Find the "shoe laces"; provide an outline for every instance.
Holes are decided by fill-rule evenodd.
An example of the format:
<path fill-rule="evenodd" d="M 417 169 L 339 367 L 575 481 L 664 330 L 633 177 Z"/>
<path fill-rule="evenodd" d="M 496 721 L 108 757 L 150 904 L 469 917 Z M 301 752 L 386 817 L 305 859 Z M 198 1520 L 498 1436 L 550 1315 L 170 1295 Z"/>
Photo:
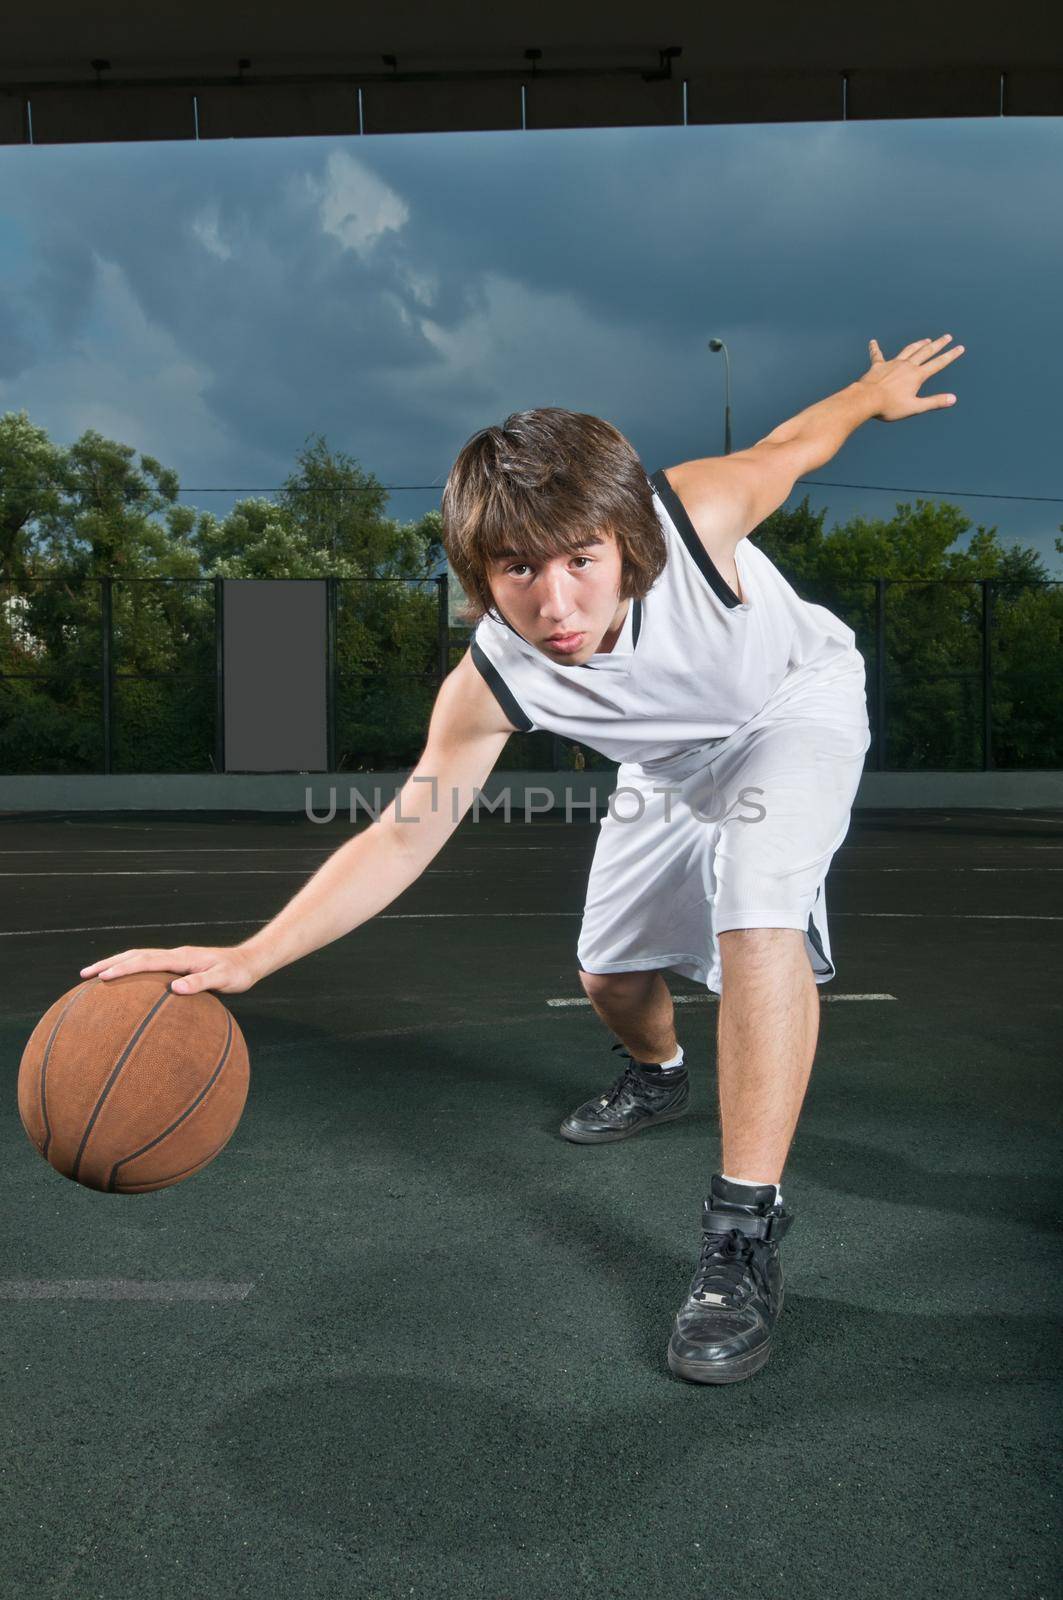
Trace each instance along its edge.
<path fill-rule="evenodd" d="M 618 1099 L 628 1090 L 633 1094 L 644 1094 L 646 1085 L 634 1065 L 629 1062 L 604 1095 L 598 1098 L 603 1109 L 615 1105 Z"/>
<path fill-rule="evenodd" d="M 698 1264 L 691 1287 L 691 1298 L 701 1303 L 720 1302 L 737 1309 L 746 1303 L 754 1289 L 754 1276 L 766 1281 L 767 1263 L 774 1249 L 770 1241 L 744 1233 L 737 1226 L 727 1230 L 704 1230 Z"/>
<path fill-rule="evenodd" d="M 609 1095 L 619 1092 L 623 1085 L 630 1083 L 638 1090 L 644 1093 L 648 1082 L 640 1069 L 647 1065 L 636 1060 L 631 1053 L 621 1042 L 617 1041 L 611 1045 L 611 1050 L 618 1053 L 627 1059 L 628 1065 L 617 1079 Z"/>

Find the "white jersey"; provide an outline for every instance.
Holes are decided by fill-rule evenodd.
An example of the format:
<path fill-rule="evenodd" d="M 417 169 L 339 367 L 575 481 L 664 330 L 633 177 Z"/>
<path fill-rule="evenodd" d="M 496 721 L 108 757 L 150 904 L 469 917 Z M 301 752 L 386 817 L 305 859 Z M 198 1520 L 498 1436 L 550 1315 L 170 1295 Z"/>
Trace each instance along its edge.
<path fill-rule="evenodd" d="M 867 727 L 864 659 L 856 648 L 854 631 L 826 608 L 801 599 L 767 555 L 744 537 L 734 551 L 741 595 L 735 593 L 709 557 L 663 468 L 649 479 L 668 552 L 667 563 L 645 598 L 632 600 L 614 648 L 573 666 L 552 660 L 507 624 L 489 613 L 477 623 L 470 646 L 473 659 L 508 718 L 521 731 L 547 730 L 592 748 L 613 761 L 650 766 L 779 716 L 820 718 L 838 726 Z"/>

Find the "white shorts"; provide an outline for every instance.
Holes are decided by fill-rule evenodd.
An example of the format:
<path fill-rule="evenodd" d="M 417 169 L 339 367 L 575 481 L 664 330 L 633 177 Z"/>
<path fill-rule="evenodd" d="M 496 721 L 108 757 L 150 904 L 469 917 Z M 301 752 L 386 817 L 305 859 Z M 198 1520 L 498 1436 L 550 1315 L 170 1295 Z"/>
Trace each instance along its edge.
<path fill-rule="evenodd" d="M 764 723 L 657 763 L 620 765 L 609 812 L 601 818 L 577 949 L 579 967 L 590 974 L 668 968 L 721 993 L 722 973 L 717 934 L 735 928 L 792 927 L 805 932 L 805 947 L 817 985 L 834 978 L 825 901 L 825 877 L 832 858 L 846 835 L 870 737 L 866 724 L 834 726 L 819 719 L 793 716 Z"/>

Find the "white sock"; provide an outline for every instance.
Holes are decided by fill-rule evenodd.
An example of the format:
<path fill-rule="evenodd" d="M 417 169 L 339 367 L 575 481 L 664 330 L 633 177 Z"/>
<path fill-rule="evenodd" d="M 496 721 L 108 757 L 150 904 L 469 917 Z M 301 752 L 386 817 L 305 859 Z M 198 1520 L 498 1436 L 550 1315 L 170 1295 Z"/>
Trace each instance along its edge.
<path fill-rule="evenodd" d="M 758 1184 L 754 1183 L 750 1180 L 739 1180 L 731 1177 L 724 1173 L 719 1174 L 728 1182 L 749 1187 L 764 1187 L 768 1184 Z M 782 1203 L 782 1191 L 780 1186 L 776 1185 L 772 1185 L 776 1190 L 773 1205 Z"/>
<path fill-rule="evenodd" d="M 643 1065 L 650 1066 L 653 1070 L 666 1072 L 670 1070 L 674 1070 L 682 1067 L 684 1063 L 684 1053 L 681 1045 L 675 1055 L 669 1060 L 659 1064 L 643 1063 Z"/>

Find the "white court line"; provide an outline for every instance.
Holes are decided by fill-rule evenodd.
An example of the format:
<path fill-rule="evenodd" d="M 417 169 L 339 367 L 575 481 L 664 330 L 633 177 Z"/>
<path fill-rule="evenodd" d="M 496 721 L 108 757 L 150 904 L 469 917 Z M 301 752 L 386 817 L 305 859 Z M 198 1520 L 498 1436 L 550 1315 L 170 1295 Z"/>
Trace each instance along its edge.
<path fill-rule="evenodd" d="M 46 854 L 53 857 L 60 849 L 76 855 L 99 854 L 144 854 L 159 853 L 164 854 L 191 853 L 197 855 L 212 853 L 304 853 L 314 850 L 330 851 L 339 846 L 311 845 L 284 847 L 272 845 L 257 847 L 107 847 L 77 847 L 63 843 L 48 849 L 0 850 L 0 856 L 11 855 Z M 485 850 L 524 850 L 545 851 L 553 849 L 554 845 L 530 846 L 491 846 L 478 847 Z"/>
<path fill-rule="evenodd" d="M 319 849 L 327 857 L 339 850 L 339 845 L 136 845 L 121 849 L 98 845 L 71 845 L 60 843 L 47 850 L 0 850 L 0 856 L 54 856 L 59 850 L 77 856 L 270 856 L 303 856 Z M 455 850 L 473 850 L 477 853 L 519 854 L 526 850 L 557 851 L 557 842 L 550 845 L 466 845 L 464 838 L 456 838 Z M 1014 838 L 985 837 L 980 842 L 986 850 L 1012 850 L 1017 846 L 1023 850 L 1063 850 L 1063 845 L 1026 845 Z M 856 850 L 868 850 L 877 855 L 888 850 L 912 850 L 923 841 L 916 836 L 913 845 L 865 845 L 858 840 L 849 840 L 838 848 L 848 854 Z"/>
<path fill-rule="evenodd" d="M 221 869 L 199 868 L 54 870 L 48 871 L 0 871 L 0 878 L 27 877 L 53 877 L 65 879 L 87 876 L 188 876 L 198 878 L 209 876 L 296 875 L 305 872 L 305 867 L 286 869 Z M 983 872 L 988 873 L 1030 873 L 1063 872 L 1063 866 L 1046 865 L 1030 866 L 852 866 L 831 866 L 832 877 L 842 874 L 935 873 Z M 445 875 L 475 875 L 477 868 L 427 868 L 418 876 Z"/>
<path fill-rule="evenodd" d="M 186 927 L 209 927 L 264 926 L 271 918 L 230 918 L 226 919 L 193 919 L 171 922 L 144 922 L 128 924 L 93 925 L 5 930 L 0 930 L 0 938 L 102 931 L 123 931 L 147 928 L 157 930 Z M 913 912 L 908 913 L 830 910 L 830 918 L 847 917 L 974 920 L 1063 921 L 1063 915 Z M 401 920 L 484 919 L 502 918 L 513 920 L 556 917 L 582 917 L 582 910 L 536 912 L 490 911 L 396 914 L 380 913 L 367 921 Z"/>
<path fill-rule="evenodd" d="M 103 854 L 169 854 L 189 853 L 198 856 L 210 853 L 250 853 L 301 854 L 316 850 L 330 852 L 340 846 L 310 844 L 295 846 L 227 847 L 82 847 L 63 843 L 49 848 L 15 849 L 0 849 L 0 856 L 13 855 L 20 857 L 35 854 L 52 856 L 61 851 L 76 855 Z M 847 852 L 859 850 L 877 853 L 914 848 L 924 842 L 916 836 L 912 844 L 874 844 L 849 841 L 838 847 Z M 499 852 L 541 852 L 557 850 L 557 842 L 549 845 L 510 845 L 488 844 L 468 847 L 480 853 Z M 1010 849 L 1018 845 L 1025 851 L 1063 849 L 1063 844 L 1035 843 L 1027 844 L 1019 840 L 990 838 L 984 842 L 988 848 Z M 467 841 L 466 837 L 456 837 L 453 848 L 465 848 Z"/>
<path fill-rule="evenodd" d="M 1063 826 L 1063 817 L 1059 816 L 1040 817 L 1028 815 L 1024 813 L 1014 813 L 1008 820 L 1015 821 L 1045 823 Z M 942 820 L 956 820 L 952 817 L 946 817 Z"/>
<path fill-rule="evenodd" d="M 123 1279 L 88 1279 L 84 1280 L 0 1280 L 0 1300 L 33 1299 L 142 1300 L 148 1301 L 211 1300 L 245 1300 L 254 1286 L 252 1282 L 232 1283 L 203 1280 L 146 1281 Z"/>
<path fill-rule="evenodd" d="M 303 872 L 303 867 L 148 867 L 103 867 L 89 872 L 0 872 L 0 878 L 289 878 L 297 872 Z"/>
<path fill-rule="evenodd" d="M 869 993 L 865 994 L 821 994 L 820 999 L 825 1002 L 897 1000 L 897 996 L 887 993 Z M 716 1003 L 719 998 L 716 994 L 707 992 L 706 995 L 673 993 L 671 997 L 674 1004 L 695 1004 Z M 588 1006 L 592 1003 L 589 998 L 550 998 L 545 1003 L 551 1007 L 565 1007 Z"/>
<path fill-rule="evenodd" d="M 128 848 L 77 847 L 64 843 L 48 849 L 0 850 L 0 856 L 15 855 L 20 857 L 32 854 L 45 854 L 53 858 L 60 851 L 79 856 L 94 854 L 166 854 L 189 853 L 198 856 L 209 853 L 245 853 L 304 854 L 317 851 L 332 855 L 341 845 L 324 845 L 241 847 L 141 847 Z M 512 846 L 488 845 L 475 847 L 478 853 L 486 851 L 499 851 L 516 852 L 531 851 L 544 852 L 557 850 L 557 845 L 516 845 Z"/>
<path fill-rule="evenodd" d="M 227 877 L 245 875 L 303 875 L 307 870 L 306 866 L 287 869 L 157 869 L 143 870 L 111 869 L 96 871 L 30 871 L 24 872 L 0 871 L 0 878 L 27 877 L 46 877 L 69 878 L 87 876 L 181 876 L 202 877 L 215 875 Z M 474 876 L 479 874 L 479 868 L 434 868 L 428 867 L 419 876 L 449 875 Z M 1063 870 L 1063 868 L 1052 868 L 1044 869 L 1028 868 L 1018 870 Z"/>
<path fill-rule="evenodd" d="M 987 920 L 1058 921 L 1063 920 L 1063 916 L 1052 914 L 1001 914 L 977 913 L 913 912 L 909 913 L 891 912 L 874 912 L 870 911 L 854 912 L 831 910 L 828 915 L 832 918 L 850 916 L 876 918 L 942 918 L 958 920 Z"/>
<path fill-rule="evenodd" d="M 186 927 L 235 926 L 264 926 L 271 918 L 231 918 L 227 919 L 194 919 L 170 922 L 145 922 L 128 924 L 88 925 L 55 928 L 0 931 L 0 938 L 49 934 L 97 931 L 120 931 L 145 928 L 162 929 Z M 378 913 L 371 921 L 392 920 L 430 920 L 456 918 L 569 917 L 582 916 L 582 911 L 530 912 L 478 912 L 417 913 L 399 914 Z"/>

